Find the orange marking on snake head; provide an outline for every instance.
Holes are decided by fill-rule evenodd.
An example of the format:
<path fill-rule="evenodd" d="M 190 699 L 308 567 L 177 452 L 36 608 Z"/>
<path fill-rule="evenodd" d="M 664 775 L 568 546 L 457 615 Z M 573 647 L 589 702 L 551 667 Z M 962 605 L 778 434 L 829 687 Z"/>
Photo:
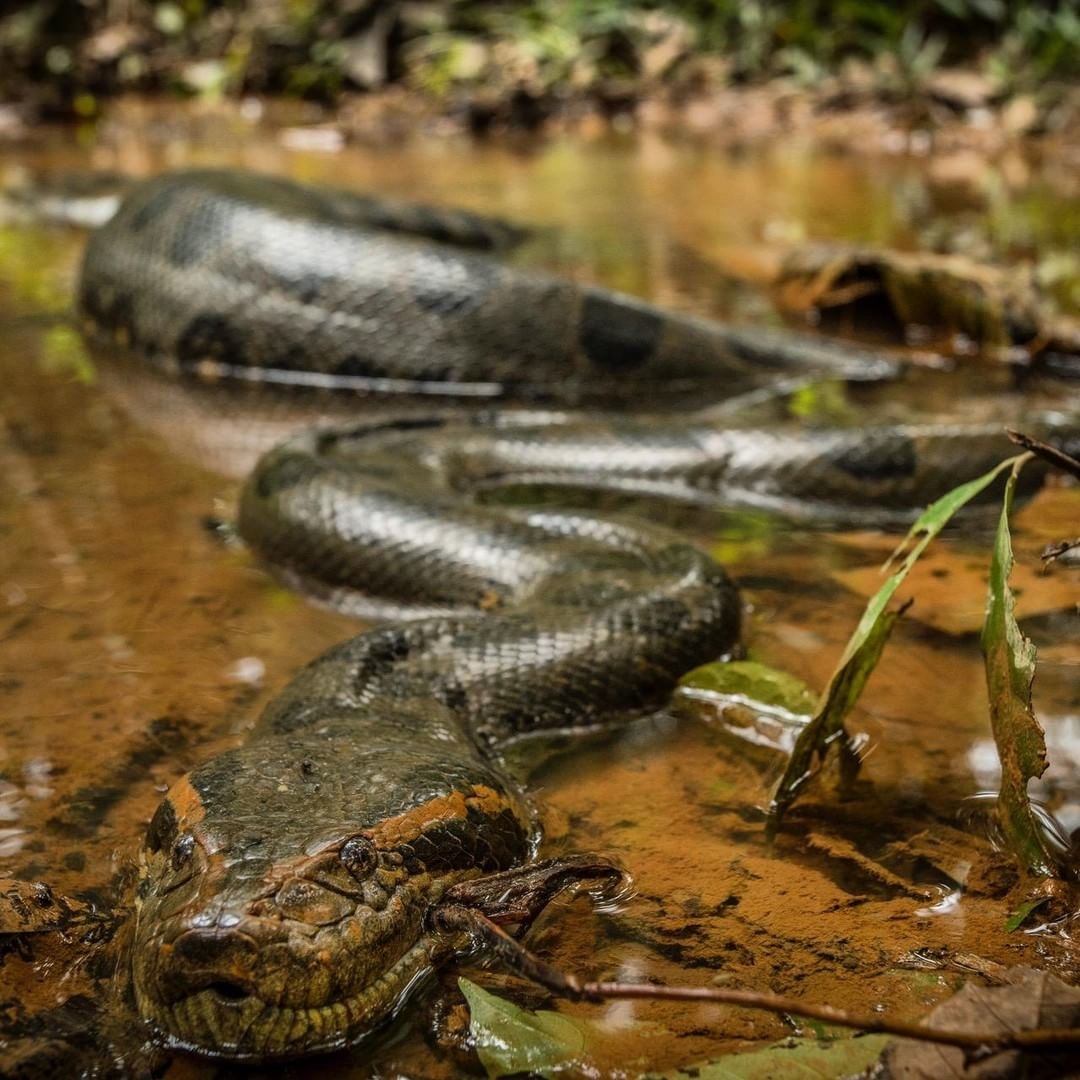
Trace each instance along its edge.
<path fill-rule="evenodd" d="M 475 785 L 466 791 L 455 791 L 447 795 L 434 798 L 399 815 L 385 820 L 369 831 L 368 836 L 379 848 L 391 848 L 411 842 L 432 825 L 441 821 L 466 818 L 470 810 L 477 811 L 485 816 L 494 816 L 506 810 L 514 811 L 517 807 L 503 794 L 485 785 Z"/>
<path fill-rule="evenodd" d="M 201 796 L 191 784 L 188 777 L 184 775 L 171 788 L 166 797 L 171 804 L 176 818 L 179 831 L 191 831 L 205 819 L 205 809 Z"/>

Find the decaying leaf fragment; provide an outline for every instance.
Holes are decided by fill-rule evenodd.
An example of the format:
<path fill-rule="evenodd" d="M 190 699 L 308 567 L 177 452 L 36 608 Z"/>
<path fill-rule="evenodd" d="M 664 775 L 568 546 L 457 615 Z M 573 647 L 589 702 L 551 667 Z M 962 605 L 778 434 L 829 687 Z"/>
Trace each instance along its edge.
<path fill-rule="evenodd" d="M 1058 870 L 1034 815 L 1027 793 L 1028 781 L 1041 775 L 1047 767 L 1044 733 L 1032 711 L 1031 688 L 1035 673 L 1036 647 L 1022 632 L 1014 616 L 1015 600 L 1008 581 L 1014 560 L 1008 520 L 1017 474 L 1031 454 L 1015 459 L 1007 482 L 992 554 L 987 612 L 982 635 L 992 729 L 1001 766 L 999 816 L 1009 844 L 1029 873 L 1041 877 L 1055 876 Z"/>
<path fill-rule="evenodd" d="M 86 906 L 78 901 L 57 895 L 46 883 L 9 880 L 0 884 L 0 935 L 35 933 L 63 929 L 85 918 L 87 911 Z"/>
<path fill-rule="evenodd" d="M 1063 1030 L 1080 1027 L 1080 990 L 1044 972 L 1028 968 L 1012 968 L 1006 973 L 1007 985 L 988 988 L 970 984 L 929 1013 L 926 1026 L 941 1030 L 967 1030 L 1006 1035 L 1020 1031 L 1039 1029 Z M 889 1045 L 881 1059 L 888 1080 L 939 1080 L 944 1077 L 960 1080 L 1005 1080 L 1078 1076 L 1080 1055 L 1077 1047 L 1043 1051 L 1009 1050 L 981 1058 L 961 1048 L 902 1039 Z"/>
<path fill-rule="evenodd" d="M 984 347 L 1006 349 L 1021 345 L 1034 354 L 1043 351 L 1066 355 L 1075 354 L 1080 346 L 1080 328 L 1074 320 L 1057 312 L 1053 303 L 1037 285 L 1035 266 L 1005 267 L 978 262 L 963 255 L 897 251 L 818 244 L 792 249 L 782 260 L 773 285 L 781 307 L 800 312 L 851 307 L 869 300 L 886 307 L 902 327 L 928 327 L 938 331 L 960 334 Z"/>

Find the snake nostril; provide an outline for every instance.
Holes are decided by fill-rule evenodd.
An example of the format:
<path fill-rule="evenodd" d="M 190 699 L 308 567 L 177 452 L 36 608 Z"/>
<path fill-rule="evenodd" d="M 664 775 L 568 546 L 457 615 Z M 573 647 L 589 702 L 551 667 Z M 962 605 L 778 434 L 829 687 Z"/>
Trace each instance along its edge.
<path fill-rule="evenodd" d="M 194 968 L 204 968 L 230 962 L 252 954 L 255 945 L 243 935 L 226 929 L 213 928 L 189 930 L 179 937 L 173 947 L 174 957 L 185 965 Z"/>
<path fill-rule="evenodd" d="M 155 993 L 167 1003 L 207 991 L 222 1005 L 233 1006 L 258 996 L 258 946 L 247 934 L 218 927 L 214 929 L 193 929 L 183 933 L 163 955 L 154 975 Z"/>

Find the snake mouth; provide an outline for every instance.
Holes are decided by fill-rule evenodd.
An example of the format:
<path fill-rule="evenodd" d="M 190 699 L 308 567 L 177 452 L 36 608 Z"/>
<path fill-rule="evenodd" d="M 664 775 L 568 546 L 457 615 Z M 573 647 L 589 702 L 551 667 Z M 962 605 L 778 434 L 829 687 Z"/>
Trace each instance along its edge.
<path fill-rule="evenodd" d="M 220 979 L 215 979 L 205 988 L 206 992 L 211 994 L 222 1003 L 241 1002 L 249 997 L 253 996 L 248 988 L 235 981 Z"/>
<path fill-rule="evenodd" d="M 182 992 L 169 998 L 159 994 L 143 997 L 140 1008 L 169 1047 L 216 1059 L 252 1062 L 266 1062 L 335 1051 L 368 1039 L 385 1029 L 431 970 L 427 942 L 422 939 L 379 976 L 352 995 L 337 1000 L 290 1005 L 265 999 L 256 983 L 230 974 L 206 972 L 205 977 L 189 978 Z"/>

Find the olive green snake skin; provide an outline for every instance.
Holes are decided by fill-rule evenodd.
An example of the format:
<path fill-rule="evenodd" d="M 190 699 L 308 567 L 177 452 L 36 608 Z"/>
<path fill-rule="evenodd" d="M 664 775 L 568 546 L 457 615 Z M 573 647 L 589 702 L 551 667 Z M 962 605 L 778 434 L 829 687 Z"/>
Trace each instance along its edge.
<path fill-rule="evenodd" d="M 538 409 L 624 405 L 617 417 L 557 412 L 508 419 L 489 406 L 454 420 L 443 413 L 301 433 L 266 455 L 243 489 L 238 526 L 246 542 L 286 580 L 341 608 L 401 619 L 358 636 L 311 663 L 267 710 L 243 746 L 205 762 L 175 784 L 150 824 L 137 921 L 133 980 L 139 1009 L 171 1043 L 216 1056 L 258 1061 L 335 1049 L 381 1029 L 437 965 L 495 926 L 524 926 L 559 887 L 616 875 L 602 860 L 555 864 L 536 860 L 538 829 L 528 802 L 500 765 L 500 749 L 520 734 L 607 724 L 661 705 L 686 670 L 728 653 L 738 642 L 740 602 L 722 567 L 676 534 L 636 521 L 554 509 L 522 509 L 475 497 L 509 485 L 606 489 L 708 502 L 827 512 L 872 507 L 903 515 L 1000 458 L 1005 444 L 997 425 L 814 431 L 727 429 L 708 410 L 675 414 L 660 401 L 690 394 L 718 399 L 759 388 L 794 370 L 865 378 L 889 369 L 878 357 L 776 333 L 738 331 L 561 279 L 518 271 L 487 254 L 513 240 L 511 228 L 463 213 L 407 208 L 228 171 L 172 174 L 137 186 L 88 246 L 80 286 L 79 310 L 90 339 L 124 344 L 148 363 L 178 375 L 271 383 L 311 394 L 329 385 L 358 395 L 411 393 L 441 403 L 522 401 Z M 625 404 L 657 403 L 652 417 L 627 415 Z"/>

